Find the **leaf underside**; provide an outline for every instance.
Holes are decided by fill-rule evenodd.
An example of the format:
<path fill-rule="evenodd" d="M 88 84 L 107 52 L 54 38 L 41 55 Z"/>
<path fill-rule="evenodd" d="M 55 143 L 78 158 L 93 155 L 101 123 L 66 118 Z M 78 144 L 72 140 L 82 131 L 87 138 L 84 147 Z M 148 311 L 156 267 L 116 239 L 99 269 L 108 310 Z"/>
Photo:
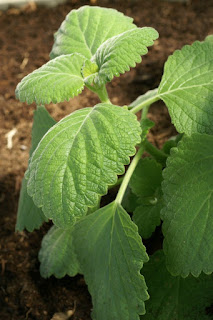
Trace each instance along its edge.
<path fill-rule="evenodd" d="M 141 56 L 147 54 L 148 50 L 147 47 L 153 45 L 154 41 L 158 38 L 158 34 L 156 30 L 148 27 L 138 28 L 131 30 L 125 32 L 109 39 L 100 46 L 92 59 L 98 66 L 99 68 L 98 74 L 95 78 L 94 82 L 100 85 L 112 80 L 114 76 L 118 76 L 130 70 L 130 67 L 135 67 L 137 63 L 141 62 Z"/>
<path fill-rule="evenodd" d="M 212 44 L 207 41 L 201 43 L 197 41 L 191 46 L 187 45 L 180 50 L 175 51 L 169 58 L 165 65 L 164 74 L 159 89 L 158 94 L 168 107 L 171 118 L 178 132 L 182 133 L 184 132 L 190 135 L 193 133 L 204 133 L 213 134 L 213 107 L 213 79 L 212 75 L 213 71 L 213 55 Z"/>
<path fill-rule="evenodd" d="M 136 26 L 132 23 L 133 19 L 124 15 L 116 10 L 106 8 L 84 6 L 77 10 L 72 10 L 68 15 L 55 35 L 55 41 L 50 55 L 51 59 L 63 54 L 79 53 L 90 59 L 96 52 L 100 45 L 108 39 L 123 32 L 136 28 Z"/>
<path fill-rule="evenodd" d="M 74 251 L 73 238 L 73 229 L 65 230 L 55 227 L 57 226 L 52 226 L 48 233 L 44 237 L 42 241 L 42 245 L 39 254 L 39 259 L 41 263 L 40 268 L 40 273 L 43 278 L 47 278 L 53 275 L 57 278 L 63 278 L 66 274 L 70 276 L 75 276 L 79 271 L 79 266 L 76 255 Z"/>
<path fill-rule="evenodd" d="M 165 203 L 165 207 L 162 211 L 163 227 L 163 232 L 165 237 L 164 244 L 164 248 L 168 270 L 174 275 L 179 275 L 186 277 L 190 273 L 197 277 L 202 271 L 207 274 L 213 273 L 213 221 L 212 217 L 213 203 L 213 171 L 212 167 L 213 161 L 213 137 L 205 134 L 194 134 L 190 137 L 184 136 L 179 143 L 177 148 L 173 148 L 167 162 L 167 167 L 164 171 L 164 181 L 162 185 L 163 189 Z"/>
<path fill-rule="evenodd" d="M 35 101 L 38 104 L 47 104 L 51 102 L 55 103 L 62 102 L 71 98 L 81 93 L 84 87 L 84 82 L 83 78 L 81 74 L 81 70 L 85 57 L 78 54 L 73 54 L 65 56 L 61 56 L 47 63 L 41 67 L 25 77 L 18 85 L 16 89 L 16 95 L 19 100 L 23 102 L 30 104 Z"/>
<path fill-rule="evenodd" d="M 87 213 L 88 207 L 93 207 L 97 205 L 99 201 L 99 196 L 106 194 L 108 185 L 114 185 L 117 180 L 117 175 L 122 175 L 124 172 L 124 165 L 129 164 L 129 157 L 135 154 L 135 145 L 139 143 L 141 131 L 139 123 L 135 115 L 131 114 L 127 109 L 112 105 L 104 104 L 99 104 L 92 108 L 87 108 L 79 110 L 64 118 L 51 129 L 42 140 L 32 157 L 27 174 L 28 182 L 28 192 L 33 198 L 36 205 L 43 208 L 43 211 L 48 218 L 53 219 L 54 223 L 59 227 L 68 228 Z"/>
<path fill-rule="evenodd" d="M 74 241 L 80 265 L 92 297 L 93 305 L 92 318 L 95 320 L 140 320 L 139 315 L 144 314 L 145 310 L 144 301 L 148 299 L 147 288 L 143 277 L 140 273 L 143 263 L 148 261 L 148 257 L 142 244 L 141 239 L 137 232 L 137 228 L 131 220 L 129 216 L 121 206 L 113 202 L 81 220 L 76 224 L 74 234 Z"/>
<path fill-rule="evenodd" d="M 23 178 L 19 200 L 17 219 L 16 226 L 16 231 L 22 231 L 26 228 L 31 233 L 34 229 L 38 229 L 44 221 L 47 221 L 47 219 L 44 215 L 41 209 L 36 206 L 35 205 L 32 199 L 27 192 L 27 182 L 25 178 Z M 34 112 L 34 116 L 32 132 L 32 146 L 30 152 L 31 155 L 36 148 L 39 142 L 43 136 L 56 122 L 49 114 L 47 110 L 42 106 L 38 106 L 36 111 Z"/>
<path fill-rule="evenodd" d="M 202 274 L 197 278 L 190 276 L 185 279 L 178 277 L 174 277 L 167 271 L 163 251 L 157 251 L 150 259 L 150 261 L 143 267 L 143 273 L 149 290 L 150 298 L 146 303 L 146 315 L 141 319 L 148 320 L 208 320 L 212 319 L 212 315 L 207 313 L 207 307 L 211 306 L 213 298 L 213 277 L 212 276 Z"/>

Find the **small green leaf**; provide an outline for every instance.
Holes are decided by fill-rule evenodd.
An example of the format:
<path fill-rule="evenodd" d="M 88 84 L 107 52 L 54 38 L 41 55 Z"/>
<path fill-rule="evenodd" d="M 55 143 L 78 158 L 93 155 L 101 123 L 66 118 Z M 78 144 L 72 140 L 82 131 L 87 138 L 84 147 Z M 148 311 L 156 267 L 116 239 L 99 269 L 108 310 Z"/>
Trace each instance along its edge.
<path fill-rule="evenodd" d="M 161 210 L 163 207 L 163 202 L 161 198 L 157 199 L 156 197 L 155 199 L 156 202 L 153 201 L 153 204 L 146 205 L 142 203 L 142 204 L 136 207 L 133 214 L 133 220 L 136 224 L 138 227 L 138 231 L 142 238 L 146 239 L 150 238 L 152 234 L 155 230 L 157 226 L 159 226 L 161 222 L 160 215 Z"/>
<path fill-rule="evenodd" d="M 93 84 L 93 81 L 98 72 L 98 66 L 94 63 L 89 60 L 86 60 L 83 66 L 82 70 L 82 74 L 84 78 L 84 81 L 86 85 L 89 84 Z"/>
<path fill-rule="evenodd" d="M 167 162 L 167 167 L 164 171 L 164 181 L 162 185 L 164 194 L 165 206 L 161 212 L 163 221 L 163 232 L 165 237 L 164 244 L 164 248 L 167 266 L 172 275 L 179 275 L 186 277 L 190 273 L 197 277 L 202 271 L 207 274 L 213 272 L 213 221 L 212 217 L 213 203 L 213 172 L 212 168 L 213 162 L 213 136 L 202 134 L 194 134 L 190 137 L 184 136 L 179 143 L 177 148 L 173 148 Z"/>
<path fill-rule="evenodd" d="M 53 220 L 58 227 L 68 228 L 87 213 L 88 207 L 95 207 L 99 201 L 99 196 L 107 193 L 107 186 L 116 184 L 117 175 L 122 175 L 125 171 L 124 166 L 130 162 L 129 157 L 135 154 L 135 145 L 140 143 L 140 137 L 141 131 L 139 123 L 134 115 L 125 108 L 106 104 L 99 104 L 92 108 L 87 108 L 79 110 L 64 118 L 51 129 L 45 136 L 32 156 L 27 175 L 29 179 L 28 184 L 28 192 L 33 198 L 36 205 L 43 208 L 43 211 L 48 218 Z"/>
<path fill-rule="evenodd" d="M 140 237 L 137 232 L 137 228 L 126 212 L 120 205 L 113 202 L 81 220 L 76 224 L 74 234 L 74 240 L 80 265 L 92 297 L 93 305 L 92 318 L 98 320 L 140 320 L 139 315 L 145 314 L 145 308 L 144 301 L 148 299 L 147 288 L 143 277 L 140 273 L 143 263 L 148 261 L 148 257 L 146 253 Z"/>
<path fill-rule="evenodd" d="M 150 261 L 144 266 L 143 271 L 149 290 L 150 298 L 146 303 L 146 315 L 142 318 L 145 320 L 211 320 L 213 315 L 207 314 L 206 308 L 211 306 L 213 299 L 213 277 L 202 274 L 198 279 L 190 276 L 185 279 L 171 276 L 167 270 L 165 264 L 165 259 L 163 251 L 157 251 L 150 259 Z"/>
<path fill-rule="evenodd" d="M 133 19 L 124 15 L 116 10 L 98 7 L 84 6 L 77 10 L 73 10 L 67 15 L 66 19 L 62 24 L 60 28 L 55 35 L 55 41 L 51 52 L 50 57 L 54 58 L 62 54 L 79 53 L 90 59 L 96 52 L 100 45 L 108 39 L 125 31 L 136 28 L 136 26 L 132 23 Z"/>
<path fill-rule="evenodd" d="M 55 103 L 60 102 L 67 101 L 71 98 L 81 93 L 84 87 L 84 81 L 81 72 L 82 66 L 86 58 L 78 54 L 72 54 L 70 55 L 64 55 L 57 58 L 47 63 L 40 68 L 25 77 L 18 85 L 16 89 L 16 95 L 19 100 L 23 102 L 30 104 L 35 101 L 38 104 L 47 104 L 51 102 Z"/>
<path fill-rule="evenodd" d="M 160 98 L 164 101 L 168 108 L 172 120 L 178 132 L 182 133 L 184 132 L 190 135 L 193 133 L 204 133 L 213 134 L 213 111 L 212 107 L 213 103 L 213 79 L 212 75 L 213 71 L 213 55 L 212 44 L 207 41 L 201 42 L 196 41 L 192 46 L 187 45 L 180 50 L 175 51 L 169 58 L 165 65 L 164 74 L 158 92 Z"/>
<path fill-rule="evenodd" d="M 167 141 L 166 141 L 163 146 L 162 149 L 162 151 L 169 155 L 172 148 L 177 146 L 177 143 L 175 139 L 171 139 Z"/>
<path fill-rule="evenodd" d="M 213 44 L 213 35 L 208 35 L 205 39 L 205 41 L 210 43 Z"/>
<path fill-rule="evenodd" d="M 151 159 L 147 157 L 148 158 L 141 159 L 138 164 L 130 180 L 129 184 L 131 189 L 137 196 L 141 198 L 152 197 L 155 195 L 157 189 L 159 189 L 161 185 L 162 177 L 162 166 L 153 159 Z"/>
<path fill-rule="evenodd" d="M 77 257 L 74 251 L 73 236 L 73 229 L 64 230 L 56 227 L 57 226 L 52 226 L 48 233 L 44 237 L 42 241 L 42 245 L 39 254 L 39 259 L 41 263 L 40 268 L 40 273 L 43 278 L 47 278 L 53 275 L 57 278 L 61 278 L 65 276 L 65 275 L 74 276 L 79 272 L 79 266 L 78 262 Z"/>
<path fill-rule="evenodd" d="M 22 231 L 26 228 L 27 230 L 31 232 L 35 229 L 37 229 L 41 226 L 43 222 L 48 220 L 44 215 L 41 209 L 36 206 L 35 205 L 32 199 L 27 192 L 27 183 L 25 178 L 23 178 L 19 200 L 16 227 L 16 231 Z M 37 106 L 37 110 L 34 113 L 34 118 L 32 132 L 32 146 L 30 152 L 30 156 L 37 146 L 39 142 L 43 136 L 56 122 L 49 114 L 47 110 L 42 106 Z"/>
<path fill-rule="evenodd" d="M 158 34 L 156 30 L 152 28 L 146 27 L 144 28 L 139 28 L 127 31 L 123 33 L 113 37 L 104 42 L 98 50 L 92 59 L 99 67 L 99 71 L 94 81 L 100 85 L 112 80 L 114 76 L 118 76 L 123 73 L 130 70 L 130 67 L 135 67 L 137 63 L 141 62 L 141 56 L 147 54 L 148 50 L 147 47 L 153 45 L 153 41 L 158 38 Z"/>
<path fill-rule="evenodd" d="M 155 124 L 154 122 L 147 118 L 145 119 L 141 119 L 141 126 L 142 132 L 141 139 L 143 142 L 146 138 L 149 131 Z"/>
<path fill-rule="evenodd" d="M 134 101 L 130 104 L 130 108 L 131 106 L 132 108 L 137 106 L 141 104 L 158 95 L 158 88 L 155 88 L 155 89 L 147 91 L 146 93 L 140 96 Z"/>

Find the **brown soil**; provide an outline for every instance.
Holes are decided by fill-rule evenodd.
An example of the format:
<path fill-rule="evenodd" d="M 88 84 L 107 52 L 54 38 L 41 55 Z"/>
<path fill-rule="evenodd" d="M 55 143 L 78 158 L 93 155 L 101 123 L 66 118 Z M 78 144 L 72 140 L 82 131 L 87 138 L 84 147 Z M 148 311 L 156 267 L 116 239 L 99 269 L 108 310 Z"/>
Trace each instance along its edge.
<path fill-rule="evenodd" d="M 50 320 L 56 312 L 65 312 L 72 309 L 77 305 L 72 320 L 90 320 L 91 302 L 83 278 L 79 276 L 72 278 L 66 277 L 60 281 L 52 277 L 47 281 L 40 277 L 37 256 L 43 234 L 47 231 L 48 225 L 43 226 L 40 231 L 14 233 L 18 197 L 22 178 L 27 165 L 30 142 L 30 133 L 32 125 L 32 117 L 34 106 L 28 106 L 15 99 L 14 91 L 17 84 L 23 77 L 46 62 L 53 42 L 53 34 L 58 28 L 67 13 L 72 9 L 88 3 L 89 1 L 71 0 L 66 4 L 53 9 L 41 8 L 29 6 L 21 10 L 11 9 L 4 13 L 0 11 L 0 50 L 1 54 L 0 65 L 0 145 L 1 149 L 0 158 L 0 202 L 1 208 L 0 223 L 1 227 L 0 238 L 0 319 L 9 320 Z M 191 0 L 191 4 L 171 3 L 155 0 L 104 0 L 90 1 L 97 5 L 115 8 L 134 18 L 138 26 L 152 26 L 159 31 L 160 38 L 150 50 L 148 55 L 143 58 L 143 63 L 130 72 L 113 81 L 108 87 L 110 96 L 114 104 L 122 105 L 128 104 L 139 95 L 158 86 L 163 70 L 163 65 L 169 54 L 186 44 L 190 44 L 196 40 L 202 40 L 209 34 L 213 33 L 213 0 Z M 175 130 L 170 123 L 170 119 L 166 109 L 161 102 L 151 108 L 150 118 L 157 123 L 149 137 L 152 142 L 159 146 L 169 137 L 175 134 Z M 69 102 L 48 106 L 48 110 L 57 120 L 76 109 L 88 106 L 92 106 L 99 101 L 95 95 L 86 90 L 78 97 L 73 99 Z M 12 150 L 7 148 L 7 139 L 5 135 L 13 128 L 17 129 L 13 142 Z"/>

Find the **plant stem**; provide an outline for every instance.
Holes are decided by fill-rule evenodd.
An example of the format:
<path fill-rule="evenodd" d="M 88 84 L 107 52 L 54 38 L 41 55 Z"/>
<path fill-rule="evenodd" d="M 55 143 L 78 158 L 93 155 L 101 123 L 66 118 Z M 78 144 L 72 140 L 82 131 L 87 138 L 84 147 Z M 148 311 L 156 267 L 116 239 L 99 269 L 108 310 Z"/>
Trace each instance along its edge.
<path fill-rule="evenodd" d="M 144 107 L 143 110 L 141 117 L 141 120 L 145 120 L 147 117 L 148 112 L 150 105 L 148 105 Z"/>
<path fill-rule="evenodd" d="M 134 107 L 130 110 L 130 112 L 135 113 L 136 113 L 142 109 L 148 106 L 148 107 L 155 102 L 161 99 L 160 98 L 159 96 L 158 96 L 154 96 L 156 97 L 151 97 L 153 98 L 148 99 L 140 104 Z"/>
<path fill-rule="evenodd" d="M 147 140 L 144 142 L 145 150 L 146 151 L 154 158 L 160 163 L 164 166 L 165 166 L 168 155 L 162 151 L 158 149 L 152 144 Z"/>
<path fill-rule="evenodd" d="M 97 95 L 98 93 L 99 99 L 100 99 L 102 103 L 106 103 L 111 104 L 111 102 L 108 96 L 108 95 L 105 85 L 104 85 L 99 89 L 101 90 L 97 90 Z"/>
<path fill-rule="evenodd" d="M 116 203 L 121 204 L 123 198 L 127 187 L 131 177 L 142 155 L 144 151 L 145 150 L 144 145 L 142 145 L 133 159 L 124 177 L 119 190 L 116 197 L 115 202 L 118 202 Z"/>

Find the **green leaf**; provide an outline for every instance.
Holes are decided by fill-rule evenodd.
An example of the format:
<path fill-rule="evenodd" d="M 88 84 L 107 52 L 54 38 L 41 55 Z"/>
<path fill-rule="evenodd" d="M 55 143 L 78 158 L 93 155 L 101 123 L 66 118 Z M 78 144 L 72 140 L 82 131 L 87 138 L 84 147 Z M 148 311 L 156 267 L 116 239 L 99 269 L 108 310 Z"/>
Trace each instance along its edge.
<path fill-rule="evenodd" d="M 165 65 L 164 74 L 158 92 L 160 98 L 164 101 L 168 108 L 172 121 L 180 134 L 184 132 L 190 135 L 194 132 L 213 134 L 213 111 L 212 107 L 213 101 L 213 79 L 212 75 L 213 71 L 213 55 L 212 44 L 207 41 L 201 43 L 197 41 L 191 46 L 185 46 L 180 50 L 175 51 L 169 58 Z"/>
<path fill-rule="evenodd" d="M 206 313 L 206 308 L 211 306 L 213 299 L 213 277 L 202 274 L 199 278 L 194 278 L 192 275 L 185 279 L 171 276 L 167 270 L 165 264 L 165 259 L 163 251 L 157 251 L 150 259 L 150 261 L 144 266 L 143 271 L 149 290 L 150 298 L 146 303 L 146 315 L 141 319 L 148 320 L 212 320 L 212 315 Z"/>
<path fill-rule="evenodd" d="M 35 205 L 32 199 L 27 192 L 27 183 L 25 178 L 23 178 L 19 200 L 16 227 L 16 231 L 22 231 L 26 228 L 27 230 L 31 232 L 35 229 L 37 229 L 41 226 L 44 221 L 47 221 L 47 219 L 44 215 L 41 209 L 36 206 Z M 47 110 L 42 106 L 37 106 L 37 110 L 34 113 L 34 118 L 32 132 L 32 148 L 31 146 L 30 155 L 34 151 L 42 137 L 56 122 L 49 114 Z"/>
<path fill-rule="evenodd" d="M 74 251 L 73 236 L 73 229 L 64 230 L 56 227 L 57 226 L 52 226 L 48 233 L 44 237 L 42 241 L 42 245 L 39 254 L 39 259 L 41 263 L 40 268 L 40 273 L 43 278 L 47 278 L 53 275 L 57 278 L 63 278 L 66 274 L 70 276 L 75 276 L 79 271 L 79 264 L 76 255 Z"/>
<path fill-rule="evenodd" d="M 208 35 L 205 39 L 205 41 L 210 43 L 213 44 L 213 35 Z"/>
<path fill-rule="evenodd" d="M 122 206 L 127 212 L 131 213 L 135 210 L 138 205 L 137 200 L 138 202 L 138 197 L 132 192 L 129 186 L 127 186 L 122 202 Z"/>
<path fill-rule="evenodd" d="M 33 198 L 36 205 L 43 208 L 43 211 L 48 218 L 53 219 L 54 223 L 59 227 L 68 228 L 87 213 L 88 207 L 95 207 L 99 201 L 99 196 L 107 193 L 107 187 L 116 183 L 117 179 L 117 175 L 121 175 L 125 172 L 124 165 L 129 164 L 129 157 L 135 154 L 135 145 L 140 143 L 140 139 L 141 129 L 136 117 L 125 108 L 106 104 L 99 104 L 92 108 L 87 108 L 79 110 L 64 118 L 51 129 L 42 140 L 33 155 L 29 167 L 27 177 L 29 178 L 28 187 L 28 192 Z"/>
<path fill-rule="evenodd" d="M 169 155 L 171 151 L 172 148 L 177 146 L 177 143 L 175 139 L 169 139 L 171 140 L 166 141 L 163 146 L 162 149 L 163 152 Z"/>
<path fill-rule="evenodd" d="M 163 221 L 163 232 L 165 237 L 164 244 L 164 249 L 166 256 L 167 266 L 172 275 L 179 275 L 186 277 L 190 273 L 197 277 L 202 271 L 207 274 L 213 272 L 213 221 L 212 217 L 213 203 L 213 172 L 212 168 L 213 160 L 213 137 L 205 134 L 194 134 L 190 137 L 184 136 L 182 140 L 179 142 L 178 147 L 171 150 L 171 155 L 168 159 L 166 168 L 163 175 L 164 181 L 162 185 L 163 189 L 165 203 L 165 207 L 161 212 Z"/>
<path fill-rule="evenodd" d="M 123 33 L 113 37 L 104 42 L 101 46 L 97 51 L 95 55 L 92 59 L 99 67 L 99 71 L 94 81 L 99 84 L 102 85 L 102 84 L 112 80 L 114 76 L 118 76 L 126 71 L 130 71 L 130 67 L 135 67 L 137 63 L 141 62 L 141 56 L 147 54 L 148 50 L 147 47 L 153 45 L 153 40 L 156 40 L 158 38 L 158 34 L 156 30 L 152 28 L 147 27 L 143 28 L 139 28 L 127 31 Z"/>
<path fill-rule="evenodd" d="M 161 198 L 157 199 L 156 197 L 156 203 L 155 203 L 148 205 L 142 204 L 136 207 L 133 214 L 133 220 L 136 224 L 138 227 L 138 231 L 142 238 L 146 239 L 150 238 L 153 232 L 155 231 L 156 227 L 160 225 L 161 221 L 160 216 L 160 212 L 163 207 L 163 202 Z"/>
<path fill-rule="evenodd" d="M 35 101 L 38 104 L 47 104 L 51 102 L 55 103 L 62 102 L 71 98 L 81 93 L 84 87 L 84 82 L 83 78 L 81 74 L 81 69 L 83 64 L 86 58 L 78 54 L 72 54 L 70 55 L 64 55 L 57 58 L 47 63 L 40 68 L 25 77 L 18 85 L 16 89 L 16 95 L 19 100 L 23 102 L 30 104 Z"/>
<path fill-rule="evenodd" d="M 137 106 L 141 104 L 158 95 L 158 88 L 155 88 L 155 89 L 147 91 L 146 93 L 140 96 L 134 101 L 130 104 L 130 108 L 131 106 L 132 108 Z"/>
<path fill-rule="evenodd" d="M 62 54 L 79 53 L 90 59 L 96 52 L 100 45 L 108 39 L 114 36 L 137 27 L 132 23 L 133 19 L 123 15 L 123 14 L 113 9 L 109 9 L 98 7 L 84 6 L 77 10 L 73 10 L 67 15 L 66 19 L 62 24 L 60 28 L 55 35 L 55 41 L 51 52 L 50 57 L 54 58 Z"/>
<path fill-rule="evenodd" d="M 150 197 L 154 197 L 157 189 L 161 186 L 162 176 L 162 166 L 153 159 L 147 157 L 145 158 L 140 160 L 130 180 L 129 184 L 131 189 L 138 197 L 143 198 Z"/>
<path fill-rule="evenodd" d="M 141 119 L 141 126 L 142 132 L 141 139 L 143 142 L 146 138 L 149 131 L 155 124 L 154 122 L 147 118 L 145 119 Z"/>
<path fill-rule="evenodd" d="M 92 296 L 93 306 L 92 318 L 95 320 L 140 320 L 139 315 L 144 314 L 145 310 L 144 301 L 148 299 L 147 288 L 143 277 L 140 273 L 143 263 L 148 261 L 148 257 L 146 253 L 140 237 L 137 232 L 137 228 L 123 208 L 115 202 L 112 203 L 79 221 L 75 226 L 74 237 L 74 244 L 78 250 L 77 255 L 90 292 Z"/>

